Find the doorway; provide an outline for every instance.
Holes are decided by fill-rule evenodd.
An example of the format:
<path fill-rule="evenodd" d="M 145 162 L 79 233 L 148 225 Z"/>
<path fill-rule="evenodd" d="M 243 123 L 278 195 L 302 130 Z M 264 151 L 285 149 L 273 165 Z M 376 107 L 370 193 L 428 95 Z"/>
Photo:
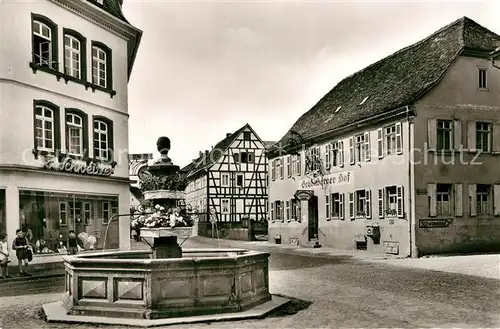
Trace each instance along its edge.
<path fill-rule="evenodd" d="M 318 234 L 319 230 L 318 225 L 319 225 L 318 214 L 318 197 L 313 195 L 314 196 L 311 196 L 308 202 L 308 214 L 309 218 L 308 223 L 308 237 L 309 241 L 318 239 Z"/>

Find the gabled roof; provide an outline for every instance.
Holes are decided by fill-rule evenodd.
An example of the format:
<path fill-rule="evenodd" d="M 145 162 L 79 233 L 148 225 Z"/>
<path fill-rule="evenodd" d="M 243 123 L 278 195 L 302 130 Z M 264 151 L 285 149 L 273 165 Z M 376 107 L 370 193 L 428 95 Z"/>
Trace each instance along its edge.
<path fill-rule="evenodd" d="M 414 103 L 438 83 L 458 57 L 465 50 L 474 50 L 477 55 L 486 56 L 500 45 L 500 36 L 494 33 L 465 16 L 437 31 L 428 37 L 389 56 L 342 80 L 315 105 L 298 119 L 291 128 L 280 140 L 277 145 L 286 145 L 294 130 L 306 140 L 334 131 L 354 122 L 373 117 Z"/>
<path fill-rule="evenodd" d="M 276 141 L 263 141 L 263 143 L 266 149 L 270 148 L 270 147 L 276 143 Z"/>
<path fill-rule="evenodd" d="M 89 2 L 101 8 L 112 15 L 127 23 L 129 23 L 123 14 L 122 10 L 123 0 L 105 0 L 103 1 L 103 5 L 98 4 L 97 0 L 86 0 Z"/>

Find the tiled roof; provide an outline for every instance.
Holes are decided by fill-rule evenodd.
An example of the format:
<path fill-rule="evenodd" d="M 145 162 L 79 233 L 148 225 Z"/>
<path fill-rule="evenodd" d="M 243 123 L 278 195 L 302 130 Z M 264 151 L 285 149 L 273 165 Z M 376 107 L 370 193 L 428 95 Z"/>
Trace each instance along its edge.
<path fill-rule="evenodd" d="M 192 162 L 192 165 L 194 162 L 194 167 L 188 175 L 189 176 L 193 175 L 209 167 L 213 164 L 218 161 L 220 157 L 224 154 L 226 150 L 231 144 L 240 134 L 245 128 L 250 125 L 246 124 L 231 134 L 227 135 L 223 140 L 219 141 L 209 153 L 208 156 L 202 155 Z"/>
<path fill-rule="evenodd" d="M 99 5 L 96 0 L 86 0 L 98 6 L 107 12 L 125 22 L 129 23 L 126 19 L 123 14 L 122 9 L 123 0 L 105 0 L 103 1 L 103 5 Z"/>
<path fill-rule="evenodd" d="M 276 143 L 275 141 L 263 141 L 265 148 L 269 148 L 270 147 Z"/>
<path fill-rule="evenodd" d="M 437 31 L 430 36 L 387 57 L 342 80 L 315 105 L 298 119 L 277 145 L 285 145 L 291 136 L 291 131 L 298 132 L 305 140 L 313 138 L 355 122 L 382 114 L 413 103 L 420 98 L 440 81 L 450 67 L 461 53 L 465 50 L 473 50 L 479 53 L 487 54 L 500 46 L 500 36 L 483 27 L 467 17 L 463 17 Z"/>

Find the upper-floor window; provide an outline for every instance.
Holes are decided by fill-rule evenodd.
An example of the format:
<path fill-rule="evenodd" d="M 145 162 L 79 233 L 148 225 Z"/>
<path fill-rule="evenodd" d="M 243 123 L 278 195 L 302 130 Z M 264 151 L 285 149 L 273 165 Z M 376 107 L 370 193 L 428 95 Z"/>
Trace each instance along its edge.
<path fill-rule="evenodd" d="M 53 32 L 52 28 L 48 25 L 35 19 L 32 23 L 33 35 L 33 51 L 34 63 L 39 64 L 37 65 L 53 68 L 52 52 Z"/>
<path fill-rule="evenodd" d="M 453 146 L 453 124 L 452 120 L 437 120 L 436 124 L 437 142 L 437 150 L 451 150 Z"/>
<path fill-rule="evenodd" d="M 385 138 L 386 154 L 390 155 L 391 154 L 395 154 L 396 152 L 396 128 L 395 124 L 385 128 Z"/>
<path fill-rule="evenodd" d="M 364 134 L 360 134 L 355 136 L 355 146 L 354 144 L 355 152 L 355 159 L 360 162 L 365 161 L 366 154 L 365 141 L 365 136 Z"/>
<path fill-rule="evenodd" d="M 253 163 L 254 161 L 254 153 L 252 152 L 241 152 L 240 155 L 240 162 L 243 163 Z"/>
<path fill-rule="evenodd" d="M 482 68 L 481 67 L 478 71 L 478 88 L 482 89 L 486 89 L 487 87 L 487 70 Z"/>
<path fill-rule="evenodd" d="M 245 141 L 250 141 L 251 139 L 251 133 L 246 131 L 244 132 L 243 133 L 243 137 Z"/>
<path fill-rule="evenodd" d="M 241 187 L 243 187 L 244 183 L 244 175 L 240 174 L 239 173 L 236 177 L 236 186 Z"/>
<path fill-rule="evenodd" d="M 222 174 L 221 179 L 221 186 L 229 186 L 229 174 L 225 173 L 226 174 Z"/>
<path fill-rule="evenodd" d="M 81 45 L 80 41 L 73 36 L 69 35 L 65 35 L 64 37 L 65 71 L 64 69 L 65 74 L 73 77 L 79 79 L 81 78 Z"/>
<path fill-rule="evenodd" d="M 66 132 L 68 137 L 68 152 L 73 155 L 83 155 L 83 121 L 82 117 L 76 114 L 72 113 L 68 113 L 66 116 L 66 120 L 67 128 Z"/>
<path fill-rule="evenodd" d="M 45 106 L 41 105 L 37 105 L 35 108 L 35 132 L 36 146 L 38 150 L 54 151 L 55 125 L 55 117 L 54 110 Z"/>
<path fill-rule="evenodd" d="M 96 117 L 93 121 L 93 140 L 94 158 L 101 160 L 113 160 L 113 126 L 111 121 L 103 117 Z"/>
<path fill-rule="evenodd" d="M 92 46 L 92 83 L 103 88 L 107 88 L 107 55 L 105 51 L 97 46 Z"/>
<path fill-rule="evenodd" d="M 487 152 L 491 151 L 491 124 L 486 122 L 476 122 L 476 150 L 481 150 L 479 151 Z"/>

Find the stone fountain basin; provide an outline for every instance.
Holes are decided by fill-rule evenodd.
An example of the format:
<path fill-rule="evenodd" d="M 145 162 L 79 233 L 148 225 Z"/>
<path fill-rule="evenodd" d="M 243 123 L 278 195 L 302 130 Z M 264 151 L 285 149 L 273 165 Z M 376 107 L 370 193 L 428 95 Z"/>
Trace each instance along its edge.
<path fill-rule="evenodd" d="M 68 315 L 76 315 L 144 319 L 155 319 L 235 312 L 241 312 L 272 300 L 269 291 L 268 268 L 269 253 L 237 249 L 183 249 L 181 258 L 151 259 L 151 251 L 119 251 L 70 256 L 64 257 L 66 286 L 64 304 Z"/>

